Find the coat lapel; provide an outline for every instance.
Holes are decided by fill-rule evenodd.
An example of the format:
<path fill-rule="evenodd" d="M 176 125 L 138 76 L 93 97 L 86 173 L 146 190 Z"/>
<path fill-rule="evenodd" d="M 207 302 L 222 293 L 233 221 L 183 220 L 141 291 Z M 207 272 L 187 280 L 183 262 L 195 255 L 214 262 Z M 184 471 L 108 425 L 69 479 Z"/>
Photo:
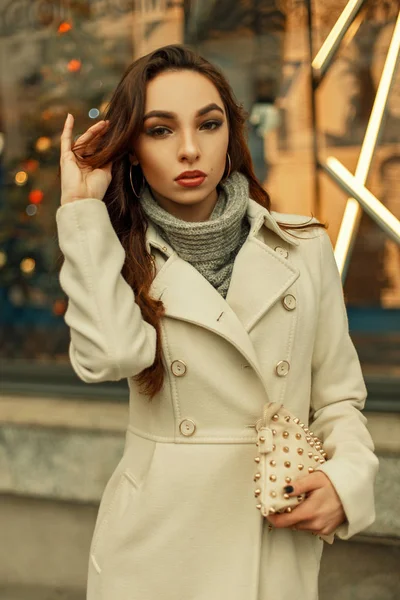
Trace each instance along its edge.
<path fill-rule="evenodd" d="M 264 225 L 273 230 L 283 239 L 290 244 L 297 244 L 295 240 L 281 230 L 269 212 L 254 201 L 249 199 L 248 216 L 251 226 L 248 238 L 237 255 L 226 300 L 219 293 L 192 265 L 180 258 L 158 233 L 150 222 L 146 234 L 148 250 L 153 246 L 166 255 L 166 261 L 159 270 L 152 284 L 151 295 L 163 300 L 166 316 L 192 323 L 210 330 L 227 340 L 239 350 L 258 373 L 262 379 L 255 350 L 248 333 L 253 326 L 284 292 L 298 278 L 298 272 L 289 262 L 260 240 L 258 235 L 260 228 Z"/>
<path fill-rule="evenodd" d="M 291 245 L 298 245 L 296 239 L 281 230 L 269 212 L 251 199 L 247 216 L 252 226 L 247 240 L 236 257 L 229 289 L 226 300 L 240 319 L 246 331 L 249 332 L 262 317 L 297 279 L 300 272 L 291 264 L 289 260 L 283 257 L 261 239 L 260 231 L 263 226 L 277 233 L 279 237 Z"/>

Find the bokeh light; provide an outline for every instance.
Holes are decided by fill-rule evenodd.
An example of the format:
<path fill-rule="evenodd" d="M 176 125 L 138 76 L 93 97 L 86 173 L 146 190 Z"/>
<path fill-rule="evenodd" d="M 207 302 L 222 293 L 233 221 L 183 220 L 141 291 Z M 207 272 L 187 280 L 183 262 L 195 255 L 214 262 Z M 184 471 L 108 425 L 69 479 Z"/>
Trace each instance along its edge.
<path fill-rule="evenodd" d="M 39 165 L 39 161 L 35 159 L 27 159 L 23 164 L 23 168 L 29 173 L 36 171 Z"/>
<path fill-rule="evenodd" d="M 26 212 L 28 216 L 34 216 L 37 212 L 37 206 L 33 204 L 29 204 L 26 209 Z"/>
<path fill-rule="evenodd" d="M 93 108 L 91 109 L 90 109 L 88 114 L 90 118 L 94 119 L 98 117 L 100 113 L 100 112 L 97 108 Z"/>
<path fill-rule="evenodd" d="M 15 177 L 15 181 L 17 185 L 22 186 L 26 184 L 28 179 L 28 176 L 26 172 L 24 171 L 20 171 L 16 173 Z"/>
<path fill-rule="evenodd" d="M 35 190 L 31 190 L 28 197 L 30 202 L 33 204 L 39 204 L 43 199 L 44 195 L 43 191 L 38 189 L 33 189 Z"/>
<path fill-rule="evenodd" d="M 71 30 L 72 28 L 72 24 L 68 22 L 63 22 L 59 25 L 58 29 L 58 33 L 63 34 Z"/>
<path fill-rule="evenodd" d="M 22 272 L 26 274 L 31 274 L 35 270 L 36 264 L 35 260 L 32 258 L 26 258 L 21 261 L 20 266 Z"/>
<path fill-rule="evenodd" d="M 80 60 L 76 59 L 73 59 L 68 62 L 68 70 L 71 72 L 78 72 L 81 68 L 82 64 Z"/>
<path fill-rule="evenodd" d="M 53 312 L 55 315 L 60 316 L 64 315 L 67 305 L 65 301 L 63 300 L 56 300 L 53 305 Z"/>
<path fill-rule="evenodd" d="M 0 268 L 4 267 L 7 262 L 7 256 L 5 252 L 4 251 L 0 251 Z"/>
<path fill-rule="evenodd" d="M 51 141 L 49 137 L 42 136 L 37 139 L 35 146 L 38 151 L 41 152 L 47 151 L 51 146 Z"/>

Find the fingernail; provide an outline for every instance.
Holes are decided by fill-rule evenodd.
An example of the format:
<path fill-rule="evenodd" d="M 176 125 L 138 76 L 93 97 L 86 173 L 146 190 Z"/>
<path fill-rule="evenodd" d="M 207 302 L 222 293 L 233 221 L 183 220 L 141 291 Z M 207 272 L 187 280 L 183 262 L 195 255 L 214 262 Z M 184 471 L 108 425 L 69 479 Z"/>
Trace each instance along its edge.
<path fill-rule="evenodd" d="M 290 485 L 288 485 L 284 487 L 284 491 L 289 494 L 293 492 L 294 491 L 294 487 Z"/>

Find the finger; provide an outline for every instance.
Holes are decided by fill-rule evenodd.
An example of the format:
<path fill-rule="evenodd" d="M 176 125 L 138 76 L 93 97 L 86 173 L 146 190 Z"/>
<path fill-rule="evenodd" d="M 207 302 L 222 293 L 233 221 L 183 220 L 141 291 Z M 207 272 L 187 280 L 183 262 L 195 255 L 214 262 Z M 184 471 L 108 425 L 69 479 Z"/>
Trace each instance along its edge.
<path fill-rule="evenodd" d="M 61 137 L 61 156 L 65 154 L 71 150 L 72 131 L 73 129 L 74 119 L 72 115 L 68 113 L 64 126 L 63 131 Z"/>
<path fill-rule="evenodd" d="M 290 485 L 284 487 L 284 491 L 291 496 L 297 496 L 320 488 L 325 486 L 327 482 L 327 477 L 323 472 L 317 471 L 315 472 L 304 476 L 296 480 Z"/>
<path fill-rule="evenodd" d="M 298 531 L 310 531 L 314 533 L 319 533 L 313 520 L 303 520 L 305 521 L 300 521 L 295 524 L 292 528 Z"/>
<path fill-rule="evenodd" d="M 319 502 L 315 497 L 311 496 L 294 508 L 293 508 L 291 513 L 284 513 L 272 515 L 268 515 L 268 520 L 277 528 L 291 527 L 302 521 L 309 521 L 314 518 L 317 512 L 318 512 Z"/>
<path fill-rule="evenodd" d="M 88 129 L 88 130 L 77 139 L 75 143 L 78 144 L 85 144 L 92 140 L 103 131 L 105 131 L 107 127 L 107 123 L 104 121 L 99 121 Z"/>

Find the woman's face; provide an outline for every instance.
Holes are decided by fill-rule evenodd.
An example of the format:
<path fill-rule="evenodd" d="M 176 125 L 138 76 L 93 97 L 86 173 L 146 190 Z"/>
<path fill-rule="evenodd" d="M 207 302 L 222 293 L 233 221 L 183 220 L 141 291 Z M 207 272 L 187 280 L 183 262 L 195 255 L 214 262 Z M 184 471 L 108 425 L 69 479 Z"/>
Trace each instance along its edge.
<path fill-rule="evenodd" d="M 144 122 L 141 132 L 134 147 L 134 155 L 130 155 L 133 165 L 138 162 L 157 202 L 166 210 L 178 218 L 189 221 L 200 221 L 208 219 L 218 198 L 216 188 L 223 176 L 226 164 L 229 135 L 227 118 L 222 100 L 216 87 L 207 77 L 192 71 L 163 72 L 147 84 Z M 192 173 L 192 177 L 179 179 L 182 173 L 199 170 L 200 174 Z"/>

